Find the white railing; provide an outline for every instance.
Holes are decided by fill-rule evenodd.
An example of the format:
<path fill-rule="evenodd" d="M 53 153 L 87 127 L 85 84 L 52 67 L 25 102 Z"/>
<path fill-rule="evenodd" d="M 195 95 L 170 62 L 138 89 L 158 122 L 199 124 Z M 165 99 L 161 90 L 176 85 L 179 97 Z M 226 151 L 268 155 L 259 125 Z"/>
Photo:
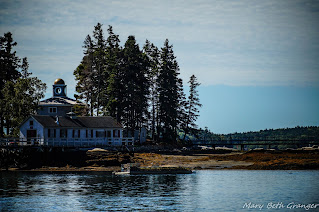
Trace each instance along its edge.
<path fill-rule="evenodd" d="M 0 146 L 56 146 L 77 147 L 81 147 L 104 146 L 119 146 L 123 145 L 128 146 L 134 145 L 134 138 L 132 137 L 127 137 L 125 138 L 71 138 L 48 138 L 50 139 L 36 138 L 28 139 L 28 140 L 20 138 L 10 138 L 0 139 Z"/>
<path fill-rule="evenodd" d="M 12 141 L 11 142 L 7 140 L 2 143 L 3 144 L 7 146 L 8 145 L 13 145 L 24 146 L 28 145 L 35 146 L 57 146 L 74 147 L 78 147 L 111 146 L 119 146 L 123 145 L 127 146 L 134 145 L 134 138 L 80 138 L 51 138 L 47 139 L 39 138 L 35 138 L 26 140 L 20 139 L 16 139 Z"/>
<path fill-rule="evenodd" d="M 40 138 L 34 138 L 26 140 L 27 139 L 19 138 L 0 138 L 0 146 L 19 146 L 36 145 L 45 145 L 45 143 L 44 139 Z"/>

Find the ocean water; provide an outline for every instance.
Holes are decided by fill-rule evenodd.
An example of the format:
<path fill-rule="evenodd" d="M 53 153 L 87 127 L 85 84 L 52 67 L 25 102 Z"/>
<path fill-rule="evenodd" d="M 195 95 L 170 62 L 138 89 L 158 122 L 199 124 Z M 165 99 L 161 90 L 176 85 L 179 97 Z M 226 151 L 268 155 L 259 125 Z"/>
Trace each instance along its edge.
<path fill-rule="evenodd" d="M 0 211 L 261 211 L 319 211 L 319 171 L 259 171 L 237 170 L 205 170 L 186 175 L 149 175 L 127 176 L 111 176 L 96 172 L 88 173 L 68 173 L 0 172 Z"/>

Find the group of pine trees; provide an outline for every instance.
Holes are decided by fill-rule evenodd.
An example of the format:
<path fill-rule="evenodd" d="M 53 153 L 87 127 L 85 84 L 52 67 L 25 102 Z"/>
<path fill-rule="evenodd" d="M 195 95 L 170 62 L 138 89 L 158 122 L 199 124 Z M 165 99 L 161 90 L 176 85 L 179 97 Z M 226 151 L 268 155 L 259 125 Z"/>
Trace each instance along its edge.
<path fill-rule="evenodd" d="M 9 136 L 17 136 L 19 131 L 18 127 L 21 122 L 31 114 L 34 114 L 37 110 L 40 99 L 44 97 L 44 93 L 46 89 L 46 84 L 41 82 L 37 77 L 31 77 L 31 73 L 28 71 L 29 65 L 26 57 L 22 59 L 18 57 L 13 49 L 17 44 L 12 37 L 12 33 L 9 32 L 4 34 L 4 36 L 0 36 L 0 137 L 4 136 L 4 133 Z M 5 128 L 7 132 L 3 132 Z"/>
<path fill-rule="evenodd" d="M 107 27 L 108 37 L 105 39 L 101 23 L 99 23 L 94 27 L 93 36 L 87 35 L 84 42 L 84 56 L 80 64 L 73 73 L 77 82 L 76 89 L 77 93 L 76 98 L 86 103 L 87 107 L 82 110 L 83 115 L 89 115 L 93 116 L 108 115 L 113 116 L 118 122 L 122 123 L 127 132 L 131 134 L 137 129 L 145 127 L 150 131 L 151 137 L 155 140 L 161 140 L 167 142 L 172 142 L 176 141 L 178 128 L 188 134 L 191 129 L 196 127 L 195 122 L 198 116 L 199 99 L 197 88 L 200 85 L 194 75 L 190 77 L 190 93 L 187 99 L 183 91 L 183 83 L 181 78 L 179 78 L 179 67 L 173 52 L 173 47 L 166 38 L 164 46 L 160 49 L 147 40 L 141 50 L 134 36 L 129 36 L 123 47 L 120 44 L 119 35 L 114 34 L 112 26 Z"/>

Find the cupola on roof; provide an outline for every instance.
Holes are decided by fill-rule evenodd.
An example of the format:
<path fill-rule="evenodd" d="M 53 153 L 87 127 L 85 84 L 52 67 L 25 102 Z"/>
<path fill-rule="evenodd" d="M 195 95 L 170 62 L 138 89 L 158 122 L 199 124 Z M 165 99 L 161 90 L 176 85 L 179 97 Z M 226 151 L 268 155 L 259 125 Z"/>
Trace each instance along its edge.
<path fill-rule="evenodd" d="M 61 84 L 63 84 L 64 86 L 65 83 L 63 79 L 59 78 L 54 81 L 54 85 Z"/>

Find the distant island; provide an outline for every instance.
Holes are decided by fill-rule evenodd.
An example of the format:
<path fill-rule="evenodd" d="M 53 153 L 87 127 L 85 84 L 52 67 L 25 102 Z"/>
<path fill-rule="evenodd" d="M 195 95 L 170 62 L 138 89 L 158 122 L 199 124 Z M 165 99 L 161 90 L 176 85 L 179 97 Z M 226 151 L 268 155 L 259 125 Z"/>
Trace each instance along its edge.
<path fill-rule="evenodd" d="M 254 132 L 253 131 L 249 132 L 238 133 L 220 134 L 216 134 L 207 129 L 201 129 L 197 130 L 192 136 L 187 136 L 187 139 L 191 141 L 201 140 L 202 141 L 207 141 L 209 144 L 209 141 L 221 141 L 222 144 L 223 140 L 227 145 L 227 141 L 267 141 L 277 143 L 277 148 L 283 149 L 288 148 L 296 148 L 297 146 L 280 145 L 280 143 L 288 143 L 285 141 L 291 141 L 295 143 L 299 143 L 301 146 L 304 142 L 313 141 L 318 141 L 319 135 L 319 126 L 310 126 L 304 127 L 298 126 L 293 128 L 269 129 L 262 130 Z M 180 133 L 180 137 L 182 137 L 184 133 Z M 251 148 L 256 148 L 255 146 Z"/>
<path fill-rule="evenodd" d="M 256 132 L 221 134 L 212 133 L 209 128 L 199 129 L 196 123 L 201 105 L 197 89 L 200 84 L 194 74 L 189 79 L 189 93 L 185 95 L 183 80 L 179 77 L 180 69 L 173 50 L 173 45 L 166 39 L 162 48 L 157 47 L 147 40 L 141 49 L 133 36 L 129 36 L 124 46 L 120 46 L 119 35 L 114 34 L 112 26 L 107 27 L 108 37 L 104 37 L 101 23 L 94 27 L 93 36 L 87 35 L 84 41 L 84 55 L 82 60 L 73 72 L 76 82 L 76 93 L 73 100 L 67 96 L 66 83 L 60 77 L 53 83 L 53 97 L 42 101 L 47 85 L 28 71 L 29 65 L 27 58 L 19 58 L 14 50 L 17 43 L 13 40 L 12 33 L 8 32 L 1 36 L 1 53 L 0 114 L 0 170 L 71 171 L 118 171 L 122 164 L 132 163 L 147 167 L 167 167 L 178 166 L 194 169 L 237 169 L 319 169 L 318 150 L 319 126 L 298 126 L 294 128 L 276 129 L 267 129 Z"/>

